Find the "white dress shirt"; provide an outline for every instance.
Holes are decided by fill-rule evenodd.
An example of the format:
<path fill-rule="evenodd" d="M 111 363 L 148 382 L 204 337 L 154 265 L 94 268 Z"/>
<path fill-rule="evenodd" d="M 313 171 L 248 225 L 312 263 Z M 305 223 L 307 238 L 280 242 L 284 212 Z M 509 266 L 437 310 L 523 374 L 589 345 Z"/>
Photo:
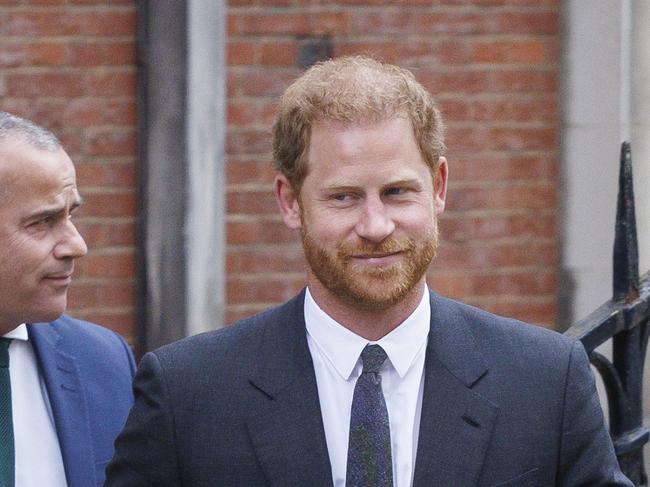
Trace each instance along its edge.
<path fill-rule="evenodd" d="M 328 316 L 317 304 L 307 288 L 304 309 L 308 344 L 313 361 L 327 445 L 335 487 L 345 487 L 351 407 L 354 387 L 362 369 L 360 353 L 368 343 L 376 343 L 384 349 L 388 357 L 380 370 L 383 391 L 389 415 L 394 483 L 395 487 L 404 487 L 412 485 L 417 448 L 424 382 L 424 365 L 427 340 L 430 327 L 430 314 L 429 293 L 425 287 L 422 299 L 416 309 L 401 325 L 376 342 L 371 342 L 355 334 Z"/>
<path fill-rule="evenodd" d="M 16 487 L 63 487 L 67 486 L 60 448 L 46 386 L 38 371 L 38 366 L 32 345 L 29 340 L 26 325 L 23 324 L 3 336 L 12 339 L 9 349 L 10 375 L 12 394 L 12 410 L 14 429 L 15 451 L 15 477 Z"/>

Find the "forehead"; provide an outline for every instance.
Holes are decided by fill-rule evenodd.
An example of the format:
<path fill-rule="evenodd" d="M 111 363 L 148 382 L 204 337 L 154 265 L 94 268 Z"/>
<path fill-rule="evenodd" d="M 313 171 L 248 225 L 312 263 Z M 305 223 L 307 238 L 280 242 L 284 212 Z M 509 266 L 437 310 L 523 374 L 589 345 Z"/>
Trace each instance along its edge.
<path fill-rule="evenodd" d="M 30 200 L 42 199 L 48 201 L 68 192 L 76 192 L 76 176 L 73 163 L 63 149 L 52 151 L 38 149 L 19 138 L 0 140 L 0 185 L 2 189 L 0 196 L 9 197 L 12 201 L 21 200 L 22 204 Z"/>
<path fill-rule="evenodd" d="M 309 172 L 326 172 L 342 174 L 350 170 L 354 172 L 364 166 L 374 172 L 390 172 L 399 173 L 412 170 L 429 172 L 429 168 L 422 158 L 410 120 L 402 117 L 397 117 L 373 122 L 348 123 L 329 121 L 319 122 L 313 125 L 307 160 Z"/>

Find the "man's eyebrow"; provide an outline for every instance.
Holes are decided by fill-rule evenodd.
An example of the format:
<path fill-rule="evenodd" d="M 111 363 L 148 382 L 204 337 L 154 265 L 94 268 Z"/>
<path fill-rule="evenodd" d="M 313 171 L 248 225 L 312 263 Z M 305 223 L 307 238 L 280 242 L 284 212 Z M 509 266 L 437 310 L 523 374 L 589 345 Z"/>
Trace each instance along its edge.
<path fill-rule="evenodd" d="M 57 205 L 55 206 L 47 207 L 39 210 L 33 213 L 22 218 L 21 221 L 23 223 L 30 221 L 34 221 L 51 217 L 58 215 L 62 213 L 66 210 L 66 205 Z M 70 207 L 70 211 L 71 211 L 77 208 L 83 203 L 83 199 L 79 196 L 71 203 Z"/>
<path fill-rule="evenodd" d="M 27 222 L 33 220 L 39 220 L 45 218 L 51 217 L 59 214 L 65 210 L 65 206 L 51 206 L 53 207 L 45 208 L 41 209 L 22 218 L 21 222 Z"/>
<path fill-rule="evenodd" d="M 418 178 L 414 177 L 407 177 L 405 178 L 400 179 L 393 181 L 391 181 L 382 186 L 386 188 L 387 188 L 395 186 L 412 185 L 421 185 L 421 181 Z"/>

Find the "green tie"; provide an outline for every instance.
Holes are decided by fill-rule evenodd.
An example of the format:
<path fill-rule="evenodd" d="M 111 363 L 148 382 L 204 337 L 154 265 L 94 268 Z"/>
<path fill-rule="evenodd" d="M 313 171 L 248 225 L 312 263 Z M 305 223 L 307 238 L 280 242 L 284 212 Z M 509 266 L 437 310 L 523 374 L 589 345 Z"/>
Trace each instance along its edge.
<path fill-rule="evenodd" d="M 5 338 L 0 338 L 0 486 L 14 486 L 14 472 L 15 464 L 14 441 L 12 411 L 10 373 L 9 372 L 9 350 L 10 340 Z"/>

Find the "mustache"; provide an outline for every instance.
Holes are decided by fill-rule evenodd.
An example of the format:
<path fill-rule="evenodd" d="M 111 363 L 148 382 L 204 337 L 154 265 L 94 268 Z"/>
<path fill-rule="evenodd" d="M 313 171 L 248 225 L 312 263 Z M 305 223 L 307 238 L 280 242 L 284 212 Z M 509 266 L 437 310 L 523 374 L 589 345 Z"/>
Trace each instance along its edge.
<path fill-rule="evenodd" d="M 339 257 L 344 258 L 349 258 L 356 255 L 373 256 L 380 256 L 393 253 L 402 252 L 409 252 L 415 248 L 415 244 L 413 240 L 409 238 L 405 239 L 397 239 L 391 238 L 378 243 L 346 244 L 342 245 L 338 250 Z"/>

